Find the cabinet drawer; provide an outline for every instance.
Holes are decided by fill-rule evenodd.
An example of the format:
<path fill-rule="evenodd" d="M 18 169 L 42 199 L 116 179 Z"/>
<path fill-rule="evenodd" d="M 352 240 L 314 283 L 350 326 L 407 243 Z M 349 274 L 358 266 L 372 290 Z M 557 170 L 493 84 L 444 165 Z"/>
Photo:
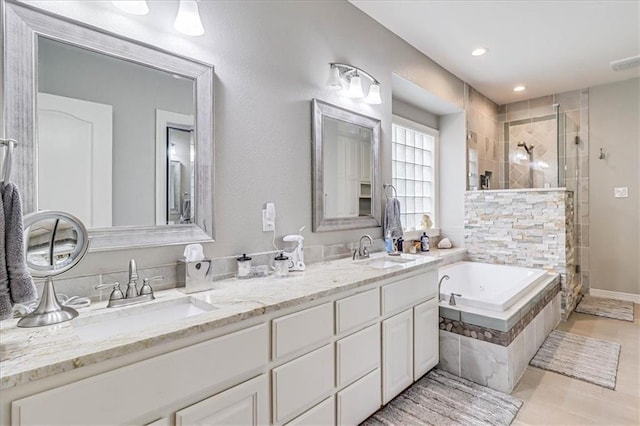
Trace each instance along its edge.
<path fill-rule="evenodd" d="M 335 401 L 333 395 L 319 404 L 310 409 L 287 424 L 287 426 L 302 426 L 331 425 L 335 424 Z"/>
<path fill-rule="evenodd" d="M 274 360 L 289 355 L 293 354 L 303 349 L 313 349 L 320 346 L 333 336 L 333 303 L 325 303 L 325 304 L 288 315 L 273 320 L 272 325 L 273 354 L 272 355 Z"/>
<path fill-rule="evenodd" d="M 183 400 L 188 395 L 198 395 L 203 392 L 212 393 L 217 383 L 228 383 L 234 380 L 240 381 L 247 372 L 265 368 L 268 361 L 268 328 L 266 324 L 256 326 L 143 361 L 19 400 L 12 402 L 12 417 L 19 425 L 68 424 L 125 424 L 133 422 L 155 409 Z"/>
<path fill-rule="evenodd" d="M 281 423 L 300 413 L 327 395 L 334 387 L 334 360 L 333 345 L 329 344 L 272 370 L 273 402 L 273 417 L 274 423 Z"/>
<path fill-rule="evenodd" d="M 336 301 L 336 333 L 339 334 L 375 319 L 379 316 L 379 309 L 380 303 L 378 289 L 368 291 L 358 294 Z"/>
<path fill-rule="evenodd" d="M 381 381 L 380 370 L 376 369 L 361 379 L 341 391 L 337 395 L 337 425 L 358 425 L 381 407 Z"/>
<path fill-rule="evenodd" d="M 394 313 L 414 305 L 434 294 L 438 291 L 436 289 L 434 293 L 434 282 L 437 287 L 437 271 L 430 271 L 425 273 L 398 281 L 381 287 L 382 295 L 382 316 Z"/>
<path fill-rule="evenodd" d="M 187 408 L 181 410 L 176 413 L 176 426 L 199 425 L 245 425 L 249 426 L 266 425 L 269 423 L 268 397 L 269 399 L 267 374 L 264 374 L 204 400 Z"/>
<path fill-rule="evenodd" d="M 380 325 L 376 324 L 336 342 L 337 365 L 336 370 L 337 385 L 342 386 L 347 384 L 380 366 L 380 344 L 381 340 L 380 333 Z"/>

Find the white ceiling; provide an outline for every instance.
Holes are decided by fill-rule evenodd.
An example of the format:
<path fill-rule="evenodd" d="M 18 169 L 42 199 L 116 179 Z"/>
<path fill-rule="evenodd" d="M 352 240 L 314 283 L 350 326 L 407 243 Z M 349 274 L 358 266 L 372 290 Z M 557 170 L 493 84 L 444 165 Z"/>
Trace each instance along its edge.
<path fill-rule="evenodd" d="M 562 0 L 499 1 L 471 0 L 446 1 L 440 0 L 350 0 L 354 5 L 451 72 L 499 104 L 503 104 L 627 79 L 640 76 L 640 68 L 615 72 L 610 69 L 610 61 L 640 55 L 640 0 L 616 0 L 594 1 Z M 471 51 L 480 46 L 490 48 L 485 56 L 473 57 Z M 527 88 L 524 92 L 514 93 L 512 89 L 516 84 L 524 84 Z"/>

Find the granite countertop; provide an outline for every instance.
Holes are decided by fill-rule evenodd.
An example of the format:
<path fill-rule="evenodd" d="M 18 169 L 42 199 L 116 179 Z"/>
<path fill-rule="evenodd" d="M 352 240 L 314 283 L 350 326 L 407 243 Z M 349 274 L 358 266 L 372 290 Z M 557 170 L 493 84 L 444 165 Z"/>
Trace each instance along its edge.
<path fill-rule="evenodd" d="M 126 315 L 141 304 L 126 307 L 106 309 L 106 301 L 93 304 L 90 308 L 80 309 L 79 317 L 71 321 L 46 327 L 32 328 L 17 328 L 17 319 L 0 321 L 0 389 L 5 389 L 110 359 L 181 338 L 190 336 L 271 312 L 287 308 L 417 270 L 439 264 L 443 257 L 464 253 L 464 249 L 434 250 L 427 255 L 402 255 L 415 260 L 386 269 L 377 269 L 364 265 L 364 261 L 354 262 L 350 258 L 312 264 L 304 272 L 291 272 L 289 278 L 279 279 L 272 276 L 244 280 L 233 278 L 214 282 L 211 290 L 186 295 L 177 289 L 156 292 L 156 299 L 148 304 L 190 297 L 212 305 L 217 309 L 163 324 L 150 323 L 148 328 L 129 330 L 124 329 L 121 334 L 102 339 L 89 339 L 82 337 L 75 327 L 90 322 L 99 322 L 102 315 Z M 387 253 L 373 253 L 371 258 L 384 257 Z"/>

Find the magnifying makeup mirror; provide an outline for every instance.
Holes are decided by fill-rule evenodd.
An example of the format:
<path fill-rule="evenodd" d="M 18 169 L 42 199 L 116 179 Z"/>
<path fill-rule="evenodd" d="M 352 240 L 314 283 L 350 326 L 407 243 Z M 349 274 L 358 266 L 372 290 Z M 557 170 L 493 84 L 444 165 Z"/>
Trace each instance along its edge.
<path fill-rule="evenodd" d="M 73 215 L 59 211 L 41 211 L 25 215 L 24 220 L 24 230 L 27 267 L 33 277 L 45 278 L 45 282 L 40 303 L 34 311 L 21 319 L 17 322 L 17 327 L 37 327 L 55 324 L 73 319 L 78 315 L 77 310 L 61 305 L 56 295 L 53 283 L 53 277 L 71 269 L 82 259 L 86 252 L 89 244 L 89 240 L 87 230 L 81 221 Z"/>

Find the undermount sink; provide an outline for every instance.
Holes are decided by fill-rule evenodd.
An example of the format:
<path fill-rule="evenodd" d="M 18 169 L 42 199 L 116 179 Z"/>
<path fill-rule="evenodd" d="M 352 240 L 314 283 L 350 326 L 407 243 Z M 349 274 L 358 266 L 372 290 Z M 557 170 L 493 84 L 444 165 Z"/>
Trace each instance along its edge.
<path fill-rule="evenodd" d="M 406 263 L 412 262 L 416 260 L 415 258 L 409 258 L 397 256 L 384 256 L 386 257 L 375 258 L 360 262 L 363 265 L 365 265 L 375 269 L 384 269 L 401 266 Z"/>
<path fill-rule="evenodd" d="M 183 298 L 118 308 L 109 308 L 115 311 L 97 315 L 77 318 L 71 322 L 74 329 L 81 339 L 85 341 L 103 340 L 121 334 L 128 334 L 155 326 L 166 325 L 174 321 L 202 314 L 218 308 L 193 297 Z"/>

